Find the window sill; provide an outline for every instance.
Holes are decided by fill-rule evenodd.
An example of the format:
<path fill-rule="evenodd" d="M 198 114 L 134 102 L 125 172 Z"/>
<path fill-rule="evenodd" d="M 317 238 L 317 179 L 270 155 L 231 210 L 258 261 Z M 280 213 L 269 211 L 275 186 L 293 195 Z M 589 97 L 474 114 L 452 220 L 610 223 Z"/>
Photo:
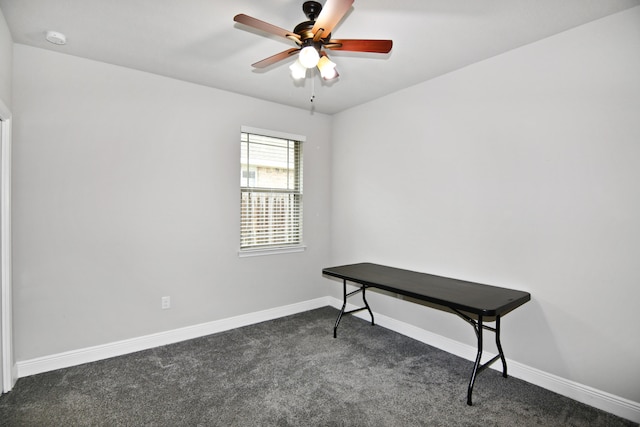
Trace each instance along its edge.
<path fill-rule="evenodd" d="M 282 254 L 302 252 L 306 250 L 306 245 L 300 245 L 298 246 L 285 247 L 271 248 L 267 248 L 244 250 L 239 250 L 237 255 L 241 258 L 248 257 L 261 256 Z"/>

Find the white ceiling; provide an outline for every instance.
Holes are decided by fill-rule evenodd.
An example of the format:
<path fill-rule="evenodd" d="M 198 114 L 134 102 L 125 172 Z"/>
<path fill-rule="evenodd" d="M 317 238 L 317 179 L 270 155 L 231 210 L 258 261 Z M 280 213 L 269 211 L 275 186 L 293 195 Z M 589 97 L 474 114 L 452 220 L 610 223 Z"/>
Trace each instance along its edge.
<path fill-rule="evenodd" d="M 332 114 L 557 33 L 640 4 L 640 0 L 357 0 L 333 32 L 334 38 L 392 39 L 395 45 L 388 55 L 339 52 L 329 53 L 341 74 L 338 80 L 328 85 L 320 77 L 307 78 L 302 85 L 291 79 L 288 66 L 294 59 L 279 63 L 265 70 L 254 70 L 250 64 L 296 45 L 286 40 L 264 34 L 233 22 L 234 15 L 243 13 L 291 31 L 299 23 L 307 20 L 302 11 L 302 0 L 0 0 L 0 5 L 15 42 L 127 67 L 319 112 Z M 67 44 L 60 47 L 46 42 L 43 35 L 46 30 L 60 31 L 67 36 Z M 313 90 L 315 94 L 314 104 L 309 101 Z"/>

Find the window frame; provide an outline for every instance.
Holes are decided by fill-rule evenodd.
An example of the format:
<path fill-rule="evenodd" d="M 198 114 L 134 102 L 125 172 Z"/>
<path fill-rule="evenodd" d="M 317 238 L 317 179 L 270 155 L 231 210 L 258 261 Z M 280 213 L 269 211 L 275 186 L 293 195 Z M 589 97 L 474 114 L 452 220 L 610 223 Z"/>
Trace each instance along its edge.
<path fill-rule="evenodd" d="M 242 209 L 242 194 L 246 192 L 247 188 L 240 183 L 240 212 L 239 214 L 240 224 L 238 228 L 239 232 L 239 246 L 238 253 L 239 257 L 247 257 L 267 255 L 301 252 L 307 248 L 304 242 L 304 224 L 303 217 L 304 213 L 303 204 L 304 195 L 303 186 L 303 174 L 304 152 L 303 147 L 306 140 L 306 136 L 284 132 L 258 128 L 242 125 L 240 131 L 240 142 L 239 147 L 242 149 L 242 133 L 257 135 L 291 141 L 299 143 L 298 178 L 297 189 L 290 192 L 299 194 L 299 208 L 300 238 L 298 243 L 280 245 L 276 244 L 253 247 L 242 247 L 242 218 L 243 214 Z M 256 193 L 264 192 L 266 190 L 257 188 Z M 241 167 L 240 173 L 236 176 L 242 176 L 243 171 Z"/>

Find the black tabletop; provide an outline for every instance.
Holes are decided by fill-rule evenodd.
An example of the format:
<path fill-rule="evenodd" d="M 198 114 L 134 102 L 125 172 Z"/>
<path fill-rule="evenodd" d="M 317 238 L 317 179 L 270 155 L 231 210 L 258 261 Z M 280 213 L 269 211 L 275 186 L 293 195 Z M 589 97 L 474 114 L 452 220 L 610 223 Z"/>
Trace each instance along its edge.
<path fill-rule="evenodd" d="M 327 268 L 323 269 L 323 274 L 330 276 L 408 296 L 433 303 L 484 316 L 491 316 L 502 315 L 530 300 L 530 294 L 522 291 L 493 286 L 401 269 L 370 263 L 360 263 Z"/>

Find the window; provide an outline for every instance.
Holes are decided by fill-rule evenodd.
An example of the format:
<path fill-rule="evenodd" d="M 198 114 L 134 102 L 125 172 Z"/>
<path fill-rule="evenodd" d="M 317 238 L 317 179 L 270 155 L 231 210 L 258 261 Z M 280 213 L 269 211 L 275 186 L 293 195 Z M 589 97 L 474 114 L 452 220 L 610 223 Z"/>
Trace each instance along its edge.
<path fill-rule="evenodd" d="M 283 249 L 300 248 L 302 244 L 302 142 L 305 137 L 243 127 L 241 133 L 240 183 L 241 197 L 240 252 L 261 249 Z"/>

